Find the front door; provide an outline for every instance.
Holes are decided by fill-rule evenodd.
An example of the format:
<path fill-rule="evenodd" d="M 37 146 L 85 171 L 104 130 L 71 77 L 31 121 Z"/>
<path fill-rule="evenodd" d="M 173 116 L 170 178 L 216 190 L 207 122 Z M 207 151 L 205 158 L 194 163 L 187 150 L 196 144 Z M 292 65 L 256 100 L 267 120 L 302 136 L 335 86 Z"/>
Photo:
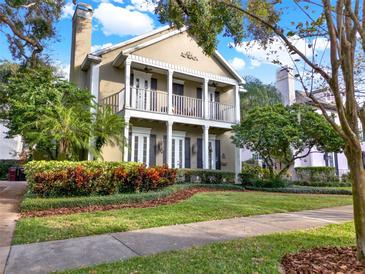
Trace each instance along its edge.
<path fill-rule="evenodd" d="M 184 145 L 184 138 L 182 137 L 173 137 L 172 140 L 172 168 L 184 168 L 185 165 L 184 160 L 184 150 L 185 152 Z"/>
<path fill-rule="evenodd" d="M 216 108 L 215 91 L 213 90 L 209 90 L 208 94 L 209 110 L 209 118 L 212 119 L 216 119 L 217 107 Z"/>
<path fill-rule="evenodd" d="M 135 71 L 134 74 L 133 89 L 132 91 L 134 95 L 134 107 L 141 110 L 149 110 L 150 93 L 151 83 L 151 74 L 140 72 Z"/>
<path fill-rule="evenodd" d="M 216 169 L 216 165 L 215 148 L 215 140 L 209 140 L 208 143 L 208 153 L 209 169 Z"/>
<path fill-rule="evenodd" d="M 132 136 L 132 145 L 131 143 L 132 151 L 132 161 L 142 163 L 146 165 L 147 167 L 149 164 L 149 145 L 150 147 L 149 140 L 149 135 L 147 134 L 134 133 Z"/>

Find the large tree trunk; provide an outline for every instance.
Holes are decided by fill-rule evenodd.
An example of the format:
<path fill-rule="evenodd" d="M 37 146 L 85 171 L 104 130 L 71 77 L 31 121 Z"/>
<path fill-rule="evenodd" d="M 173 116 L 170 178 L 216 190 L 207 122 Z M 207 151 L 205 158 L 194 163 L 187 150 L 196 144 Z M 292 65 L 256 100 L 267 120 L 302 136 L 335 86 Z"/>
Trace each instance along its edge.
<path fill-rule="evenodd" d="M 365 262 L 365 171 L 363 165 L 361 146 L 357 148 L 346 148 L 345 152 L 347 157 L 350 169 L 352 179 L 353 201 L 354 220 L 356 233 L 357 249 L 357 256 L 359 261 Z"/>

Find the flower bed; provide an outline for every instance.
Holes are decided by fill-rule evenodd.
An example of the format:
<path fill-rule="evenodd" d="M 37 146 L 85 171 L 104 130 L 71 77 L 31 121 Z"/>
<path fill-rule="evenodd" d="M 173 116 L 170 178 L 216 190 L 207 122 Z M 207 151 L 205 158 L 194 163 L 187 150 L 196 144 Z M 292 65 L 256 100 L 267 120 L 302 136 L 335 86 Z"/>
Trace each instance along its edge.
<path fill-rule="evenodd" d="M 136 163 L 110 162 L 84 161 L 80 162 L 60 161 L 32 161 L 25 165 L 25 170 L 28 183 L 29 192 L 42 197 L 86 196 L 93 195 L 107 195 L 119 193 L 140 192 L 155 190 L 174 184 L 176 180 L 176 170 L 168 168 L 165 166 L 149 168 L 143 165 Z"/>

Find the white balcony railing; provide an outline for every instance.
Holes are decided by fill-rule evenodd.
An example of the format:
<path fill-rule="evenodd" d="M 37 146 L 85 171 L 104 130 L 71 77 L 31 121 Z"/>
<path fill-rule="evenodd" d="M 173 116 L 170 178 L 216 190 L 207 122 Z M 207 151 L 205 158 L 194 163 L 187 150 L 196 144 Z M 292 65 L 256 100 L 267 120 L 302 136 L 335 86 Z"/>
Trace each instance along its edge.
<path fill-rule="evenodd" d="M 172 110 L 175 115 L 185 116 L 197 118 L 203 118 L 203 100 L 191 97 L 182 96 L 178 95 L 172 95 Z"/>
<path fill-rule="evenodd" d="M 165 92 L 158 91 L 138 88 L 132 87 L 131 90 L 131 107 L 134 109 L 163 113 L 167 113 L 168 107 L 168 94 Z"/>
<path fill-rule="evenodd" d="M 130 102 L 130 107 L 133 109 L 161 113 L 168 113 L 168 96 L 167 92 L 158 91 L 133 87 L 131 87 Z M 204 102 L 202 99 L 172 94 L 172 111 L 173 115 L 190 117 L 195 118 L 204 118 Z M 216 102 L 208 102 L 208 119 L 213 120 L 235 123 L 235 106 L 223 104 Z M 109 105 L 115 113 L 124 109 L 125 91 L 123 90 L 102 99 L 102 105 Z"/>
<path fill-rule="evenodd" d="M 214 120 L 230 122 L 234 123 L 235 119 L 235 107 L 231 105 L 222 104 L 217 102 L 209 102 L 208 105 L 208 115 L 209 119 Z"/>

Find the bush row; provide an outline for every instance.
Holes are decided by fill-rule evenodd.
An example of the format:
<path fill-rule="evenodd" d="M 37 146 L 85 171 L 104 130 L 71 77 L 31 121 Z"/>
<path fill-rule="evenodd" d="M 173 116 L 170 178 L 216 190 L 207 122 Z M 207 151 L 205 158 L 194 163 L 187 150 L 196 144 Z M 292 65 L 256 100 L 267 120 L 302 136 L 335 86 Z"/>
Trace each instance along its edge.
<path fill-rule="evenodd" d="M 350 181 L 337 181 L 327 182 L 313 181 L 315 182 L 309 181 L 294 181 L 295 185 L 303 186 L 320 187 L 349 187 L 352 185 Z"/>
<path fill-rule="evenodd" d="M 299 181 L 305 181 L 309 183 L 310 182 L 320 182 L 324 183 L 329 182 L 334 182 L 339 181 L 338 177 L 336 175 L 336 171 L 334 167 L 319 166 L 317 167 L 296 167 L 295 170 L 297 177 Z"/>
<path fill-rule="evenodd" d="M 287 193 L 308 194 L 323 194 L 352 195 L 352 191 L 351 190 L 341 189 L 321 188 L 315 187 L 302 187 L 294 188 L 296 187 L 275 188 L 267 188 L 253 187 L 247 186 L 246 189 L 250 190 L 259 191 L 272 192 Z"/>
<path fill-rule="evenodd" d="M 107 195 L 119 193 L 136 192 L 141 192 L 159 189 L 175 183 L 176 179 L 176 170 L 163 166 L 148 168 L 143 165 L 136 163 L 110 162 L 85 161 L 81 162 L 59 161 L 33 161 L 25 164 L 25 172 L 27 177 L 29 192 L 44 197 L 77 196 L 102 195 Z"/>
<path fill-rule="evenodd" d="M 32 211 L 38 211 L 50 209 L 81 207 L 86 207 L 92 205 L 102 205 L 139 203 L 147 201 L 156 200 L 166 197 L 176 192 L 195 187 L 208 187 L 225 190 L 244 190 L 240 185 L 224 184 L 215 185 L 211 184 L 180 184 L 178 185 L 173 185 L 160 190 L 141 193 L 120 193 L 112 195 L 102 196 L 72 197 L 63 197 L 51 198 L 53 197 L 42 198 L 27 194 L 21 205 L 21 212 Z"/>
<path fill-rule="evenodd" d="M 191 169 L 180 169 L 176 172 L 178 172 L 177 181 L 180 183 L 191 183 L 212 184 L 218 184 L 235 183 L 235 173 L 226 171 L 218 170 Z"/>

